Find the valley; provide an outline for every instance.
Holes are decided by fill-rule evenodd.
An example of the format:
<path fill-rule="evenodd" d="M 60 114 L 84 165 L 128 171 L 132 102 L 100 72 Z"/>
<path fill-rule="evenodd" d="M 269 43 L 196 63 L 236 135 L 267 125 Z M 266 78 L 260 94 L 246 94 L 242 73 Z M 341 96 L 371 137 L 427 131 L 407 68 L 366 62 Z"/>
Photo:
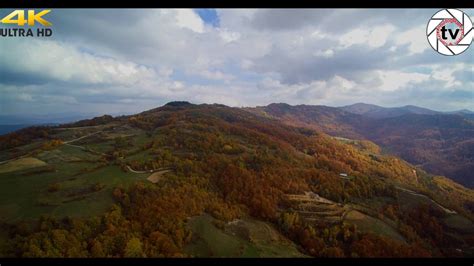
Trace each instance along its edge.
<path fill-rule="evenodd" d="M 304 105 L 293 106 L 281 103 L 253 108 L 245 108 L 250 112 L 277 119 L 288 125 L 310 128 L 327 133 L 332 136 L 360 140 L 368 140 L 380 146 L 385 153 L 395 155 L 433 174 L 446 176 L 468 187 L 474 187 L 474 177 L 472 173 L 474 166 L 474 120 L 471 112 L 466 111 L 450 112 L 444 113 L 413 106 L 409 106 L 394 108 L 384 108 L 379 106 L 364 104 L 358 104 L 342 107 L 335 107 Z"/>

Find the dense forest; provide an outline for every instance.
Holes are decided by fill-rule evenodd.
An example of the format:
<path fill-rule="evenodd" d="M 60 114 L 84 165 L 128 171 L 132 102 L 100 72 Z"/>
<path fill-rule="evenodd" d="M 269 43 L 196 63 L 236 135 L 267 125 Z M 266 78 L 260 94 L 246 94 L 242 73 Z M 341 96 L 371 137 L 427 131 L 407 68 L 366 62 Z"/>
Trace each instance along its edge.
<path fill-rule="evenodd" d="M 55 215 L 43 215 L 37 219 L 21 221 L 15 224 L 5 222 L 1 225 L 8 234 L 9 244 L 3 253 L 7 256 L 20 257 L 189 257 L 184 248 L 194 237 L 187 224 L 190 218 L 206 213 L 222 224 L 246 217 L 253 217 L 275 226 L 280 233 L 295 243 L 304 255 L 319 257 L 427 257 L 460 256 L 457 247 L 474 247 L 474 233 L 460 233 L 445 224 L 446 213 L 433 205 L 420 203 L 413 208 L 405 206 L 398 187 L 404 187 L 430 198 L 472 221 L 474 217 L 473 208 L 473 192 L 442 177 L 435 177 L 394 156 L 381 154 L 380 147 L 369 141 L 354 141 L 335 138 L 313 129 L 285 125 L 279 121 L 239 109 L 216 105 L 194 105 L 179 101 L 137 115 L 114 118 L 106 116 L 63 126 L 26 129 L 0 137 L 0 149 L 11 154 L 22 154 L 19 146 L 41 139 L 40 150 L 52 150 L 64 144 L 64 140 L 55 135 L 56 129 L 114 124 L 109 131 L 113 132 L 118 125 L 142 130 L 147 136 L 145 143 L 136 146 L 132 137 L 114 137 L 113 149 L 102 153 L 89 149 L 100 156 L 101 167 L 114 166 L 126 172 L 129 167 L 135 171 L 149 171 L 155 169 L 172 169 L 156 183 L 137 181 L 130 185 L 119 185 L 113 188 L 114 205 L 104 214 L 91 217 L 62 217 Z M 353 205 L 371 217 L 391 225 L 404 241 L 358 228 L 357 224 L 344 220 L 334 222 L 307 219 L 294 203 L 288 200 L 288 195 L 303 195 L 308 190 L 342 208 Z M 143 158 L 133 157 L 143 152 L 150 155 Z M 50 194 L 62 188 L 52 186 Z M 104 189 L 99 185 L 94 190 Z"/>
<path fill-rule="evenodd" d="M 247 108 L 247 110 L 270 117 L 276 118 L 286 124 L 296 126 L 303 126 L 337 136 L 358 139 L 365 139 L 375 142 L 385 150 L 431 173 L 446 176 L 465 186 L 472 188 L 474 185 L 472 175 L 474 168 L 474 121 L 471 115 L 460 113 L 443 113 L 415 107 L 417 112 L 412 111 L 401 108 L 384 108 L 361 104 L 355 106 L 361 108 L 376 108 L 374 113 L 366 112 L 348 107 L 336 107 L 305 105 L 293 106 L 281 103 L 254 108 Z"/>

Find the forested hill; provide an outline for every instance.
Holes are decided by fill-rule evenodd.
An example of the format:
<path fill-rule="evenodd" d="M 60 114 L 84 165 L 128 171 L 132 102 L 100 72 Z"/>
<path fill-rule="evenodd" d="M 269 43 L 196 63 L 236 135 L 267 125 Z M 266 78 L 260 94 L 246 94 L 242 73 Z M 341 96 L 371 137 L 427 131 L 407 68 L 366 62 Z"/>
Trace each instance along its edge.
<path fill-rule="evenodd" d="M 301 105 L 293 106 L 281 103 L 246 109 L 257 114 L 277 119 L 288 125 L 307 127 L 335 136 L 371 140 L 388 152 L 397 156 L 434 174 L 446 176 L 468 187 L 474 187 L 474 178 L 473 174 L 474 168 L 474 121 L 469 111 L 460 111 L 453 113 L 436 112 L 428 109 L 411 106 L 395 108 L 385 108 L 377 106 L 364 104 L 357 104 L 340 108 L 323 106 Z"/>
<path fill-rule="evenodd" d="M 346 138 L 335 138 L 317 130 L 287 125 L 278 120 L 243 110 L 222 105 L 196 105 L 185 102 L 172 102 L 161 107 L 131 116 L 112 117 L 106 116 L 55 127 L 31 128 L 0 137 L 1 156 L 0 177 L 1 240 L 10 241 L 0 249 L 5 256 L 30 257 L 87 257 L 292 256 L 342 257 L 472 256 L 474 243 L 474 192 L 441 176 L 433 176 L 397 157 L 382 154 L 379 147 L 372 142 Z"/>

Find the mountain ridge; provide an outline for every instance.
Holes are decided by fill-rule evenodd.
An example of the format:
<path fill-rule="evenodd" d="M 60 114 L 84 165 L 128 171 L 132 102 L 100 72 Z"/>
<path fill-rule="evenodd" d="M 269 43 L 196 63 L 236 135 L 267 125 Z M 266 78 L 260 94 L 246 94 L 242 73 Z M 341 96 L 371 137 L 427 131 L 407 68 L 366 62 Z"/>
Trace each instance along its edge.
<path fill-rule="evenodd" d="M 278 119 L 289 125 L 307 127 L 324 132 L 330 135 L 358 139 L 368 139 L 380 145 L 388 151 L 407 160 L 412 163 L 422 165 L 426 169 L 435 173 L 445 175 L 471 187 L 474 187 L 474 179 L 471 173 L 474 168 L 474 156 L 467 151 L 474 141 L 474 120 L 468 115 L 426 111 L 422 109 L 422 114 L 404 111 L 399 113 L 399 109 L 390 109 L 391 114 L 373 117 L 379 110 L 379 106 L 360 104 L 355 106 L 352 113 L 343 108 L 305 105 L 285 105 L 283 109 L 280 105 L 271 104 L 267 106 L 245 109 L 258 114 L 268 116 Z M 409 108 L 408 111 L 413 110 L 420 112 L 419 108 Z M 355 112 L 364 113 L 373 112 L 369 115 L 354 113 Z M 365 110 L 360 110 L 362 106 Z"/>
<path fill-rule="evenodd" d="M 144 247 L 137 256 L 203 256 L 200 250 L 211 256 L 218 250 L 217 256 L 246 256 L 240 246 L 250 247 L 258 257 L 262 246 L 279 247 L 280 252 L 295 252 L 296 244 L 302 255 L 320 257 L 371 257 L 470 256 L 471 236 L 474 232 L 474 191 L 441 176 L 435 176 L 395 156 L 382 152 L 380 147 L 370 141 L 334 137 L 307 127 L 293 126 L 255 111 L 215 104 L 174 103 L 132 115 L 113 117 L 106 115 L 60 126 L 31 128 L 0 137 L 0 210 L 0 232 L 8 230 L 6 235 L 13 236 L 11 256 L 31 257 L 66 256 L 102 256 L 124 257 L 129 256 L 131 242 Z M 289 112 L 303 108 L 331 121 L 337 114 L 359 117 L 341 110 L 327 107 L 313 108 L 309 106 L 287 107 Z M 273 237 L 263 234 L 265 227 L 274 228 Z M 229 249 L 231 253 L 219 247 L 238 242 Z M 250 235 L 237 232 L 261 232 Z M 212 233 L 214 238 L 205 240 L 208 234 Z M 30 219 L 32 224 L 25 223 L 24 218 Z M 54 243 L 50 245 L 39 245 L 35 243 Z M 273 105 L 275 110 L 285 106 Z M 255 220 L 262 226 L 256 227 Z"/>

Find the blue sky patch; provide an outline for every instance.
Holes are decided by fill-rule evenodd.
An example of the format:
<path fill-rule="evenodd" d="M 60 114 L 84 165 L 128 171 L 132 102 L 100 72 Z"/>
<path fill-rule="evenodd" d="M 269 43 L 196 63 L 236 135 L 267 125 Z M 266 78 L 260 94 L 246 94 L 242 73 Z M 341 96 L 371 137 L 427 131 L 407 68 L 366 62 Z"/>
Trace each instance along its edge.
<path fill-rule="evenodd" d="M 219 18 L 215 9 L 195 9 L 195 11 L 201 18 L 205 23 L 213 26 L 214 27 L 219 27 Z"/>

